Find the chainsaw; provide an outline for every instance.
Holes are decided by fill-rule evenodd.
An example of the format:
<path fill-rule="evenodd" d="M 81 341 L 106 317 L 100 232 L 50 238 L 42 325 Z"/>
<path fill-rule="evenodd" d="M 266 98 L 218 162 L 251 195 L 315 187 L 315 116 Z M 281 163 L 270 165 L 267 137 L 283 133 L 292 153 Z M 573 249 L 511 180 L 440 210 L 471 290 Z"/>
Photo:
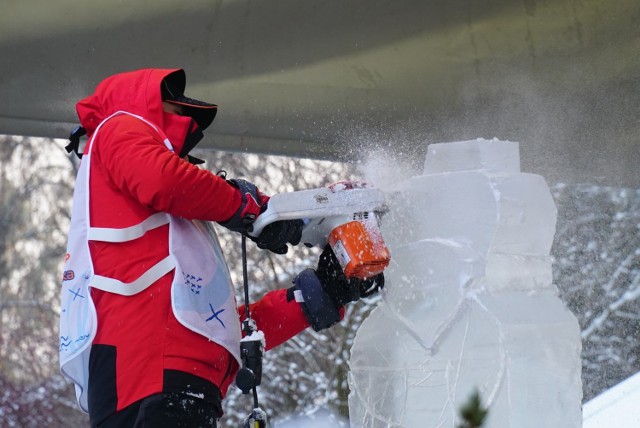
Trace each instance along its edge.
<path fill-rule="evenodd" d="M 328 187 L 276 194 L 270 198 L 267 208 L 255 221 L 250 235 L 257 236 L 269 224 L 282 220 L 302 219 L 304 223 L 300 242 L 309 247 L 316 246 L 322 248 L 329 244 L 347 277 L 365 279 L 383 272 L 390 262 L 390 255 L 379 229 L 377 218 L 387 210 L 383 193 L 378 189 L 369 186 L 361 182 L 339 182 Z"/>

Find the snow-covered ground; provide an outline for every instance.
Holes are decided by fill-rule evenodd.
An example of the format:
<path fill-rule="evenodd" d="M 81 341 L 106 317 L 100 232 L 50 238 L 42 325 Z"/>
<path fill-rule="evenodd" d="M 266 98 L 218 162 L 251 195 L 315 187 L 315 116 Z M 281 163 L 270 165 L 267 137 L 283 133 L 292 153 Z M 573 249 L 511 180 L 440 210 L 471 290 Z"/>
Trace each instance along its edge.
<path fill-rule="evenodd" d="M 583 408 L 583 415 L 584 419 L 583 428 L 635 428 L 640 427 L 640 373 L 637 373 L 619 384 L 597 396 L 585 404 Z"/>

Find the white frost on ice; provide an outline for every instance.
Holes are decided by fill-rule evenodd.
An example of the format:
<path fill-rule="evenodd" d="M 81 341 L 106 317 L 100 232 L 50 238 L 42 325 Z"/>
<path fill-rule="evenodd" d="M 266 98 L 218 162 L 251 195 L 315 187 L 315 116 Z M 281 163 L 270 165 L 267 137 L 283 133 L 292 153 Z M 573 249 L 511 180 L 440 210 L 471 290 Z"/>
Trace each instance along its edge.
<path fill-rule="evenodd" d="M 581 397 L 580 330 L 576 319 L 563 305 L 552 282 L 550 250 L 555 231 L 556 208 L 545 180 L 539 176 L 520 172 L 518 144 L 493 139 L 430 145 L 423 174 L 395 184 L 387 196 L 389 211 L 382 220 L 382 231 L 392 256 L 382 303 L 364 322 L 357 334 L 351 352 L 349 379 L 350 422 L 352 427 L 455 427 L 459 422 L 459 409 L 477 388 L 490 411 L 485 427 L 580 427 L 582 422 Z"/>

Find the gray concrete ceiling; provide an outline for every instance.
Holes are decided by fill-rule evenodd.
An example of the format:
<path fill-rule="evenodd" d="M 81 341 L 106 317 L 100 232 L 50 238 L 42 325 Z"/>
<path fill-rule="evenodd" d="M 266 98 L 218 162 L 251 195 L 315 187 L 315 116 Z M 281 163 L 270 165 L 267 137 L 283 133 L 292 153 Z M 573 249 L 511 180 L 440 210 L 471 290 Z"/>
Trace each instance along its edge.
<path fill-rule="evenodd" d="M 65 138 L 75 123 L 75 102 L 89 94 L 100 80 L 113 73 L 144 67 L 181 67 L 187 71 L 187 94 L 220 104 L 219 114 L 203 145 L 211 148 L 343 160 L 361 159 L 369 152 L 382 149 L 420 164 L 427 143 L 494 137 L 520 142 L 523 170 L 544 175 L 550 182 L 565 181 L 640 187 L 640 3 L 636 0 L 558 0 L 554 1 L 514 0 L 233 0 L 229 1 L 105 0 L 96 3 L 78 0 L 9 0 L 0 5 L 0 133 Z"/>

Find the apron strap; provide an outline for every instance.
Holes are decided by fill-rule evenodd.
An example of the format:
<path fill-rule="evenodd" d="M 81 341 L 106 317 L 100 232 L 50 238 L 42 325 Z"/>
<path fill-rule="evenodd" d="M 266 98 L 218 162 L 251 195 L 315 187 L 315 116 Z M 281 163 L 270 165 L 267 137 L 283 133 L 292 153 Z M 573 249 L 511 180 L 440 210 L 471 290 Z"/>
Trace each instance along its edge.
<path fill-rule="evenodd" d="M 106 228 L 90 227 L 87 234 L 88 240 L 97 241 L 116 243 L 119 243 L 131 241 L 141 237 L 148 231 L 164 225 L 169 224 L 170 218 L 168 214 L 164 213 L 157 213 L 152 215 L 140 223 L 130 227 L 121 229 L 113 228 Z"/>
<path fill-rule="evenodd" d="M 126 296 L 132 296 L 142 291 L 158 280 L 163 276 L 176 267 L 173 258 L 170 254 L 155 265 L 134 281 L 130 283 L 125 283 L 115 279 L 97 275 L 94 276 L 90 286 L 101 290 Z"/>

